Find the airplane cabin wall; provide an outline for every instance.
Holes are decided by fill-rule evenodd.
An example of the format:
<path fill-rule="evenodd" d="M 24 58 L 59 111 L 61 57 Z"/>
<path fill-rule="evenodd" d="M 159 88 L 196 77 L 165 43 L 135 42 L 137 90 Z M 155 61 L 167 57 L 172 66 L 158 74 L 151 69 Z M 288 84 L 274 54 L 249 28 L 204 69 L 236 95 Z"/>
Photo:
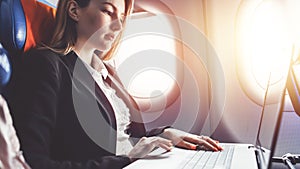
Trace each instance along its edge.
<path fill-rule="evenodd" d="M 191 0 L 187 1 L 175 0 L 160 0 L 163 2 L 173 11 L 176 16 L 181 17 L 194 26 L 207 38 L 209 45 L 211 45 L 221 64 L 224 78 L 224 84 L 220 83 L 219 85 L 224 85 L 224 91 L 220 91 L 221 87 L 212 92 L 224 93 L 225 97 L 224 101 L 213 98 L 221 102 L 217 104 L 219 107 L 219 112 L 215 115 L 208 117 L 205 115 L 200 115 L 203 119 L 198 122 L 203 124 L 198 125 L 198 128 L 193 127 L 192 132 L 196 132 L 208 135 L 213 135 L 213 137 L 222 141 L 251 142 L 253 143 L 255 138 L 258 125 L 259 114 L 261 110 L 261 107 L 256 105 L 246 97 L 240 86 L 236 75 L 235 56 L 235 21 L 240 0 Z M 203 59 L 201 63 L 197 62 L 197 56 L 187 48 L 184 51 L 184 61 L 192 71 L 196 74 L 197 82 L 200 83 L 199 88 L 207 88 L 206 90 L 210 89 L 212 84 L 208 79 L 211 77 L 216 77 L 220 76 L 219 72 L 214 70 L 213 68 L 209 70 L 207 79 L 206 80 L 207 85 L 204 84 L 203 79 L 203 73 L 201 76 L 197 76 L 201 70 L 200 71 L 199 65 L 204 63 L 205 67 L 216 67 L 220 65 L 213 63 L 209 63 L 213 54 L 207 51 L 203 53 L 200 53 L 207 56 L 199 56 Z M 190 31 L 184 29 L 187 27 L 181 26 L 181 31 L 183 38 L 188 40 L 190 46 L 198 45 L 199 46 L 204 44 L 199 37 L 191 35 Z M 209 110 L 210 102 L 206 102 L 206 108 L 201 108 L 199 112 L 203 110 Z M 212 97 L 212 93 L 209 92 L 202 95 L 206 97 Z"/>
<path fill-rule="evenodd" d="M 236 62 L 236 52 L 235 40 L 236 34 L 235 35 L 236 27 L 236 18 L 241 0 L 205 0 L 206 4 L 207 18 L 207 36 L 213 45 L 217 53 L 222 64 L 225 76 L 225 83 L 226 97 L 224 105 L 223 119 L 213 135 L 223 141 L 236 141 L 241 142 L 254 143 L 257 132 L 259 119 L 262 107 L 257 105 L 250 100 L 248 98 L 244 93 L 239 83 L 237 75 Z"/>

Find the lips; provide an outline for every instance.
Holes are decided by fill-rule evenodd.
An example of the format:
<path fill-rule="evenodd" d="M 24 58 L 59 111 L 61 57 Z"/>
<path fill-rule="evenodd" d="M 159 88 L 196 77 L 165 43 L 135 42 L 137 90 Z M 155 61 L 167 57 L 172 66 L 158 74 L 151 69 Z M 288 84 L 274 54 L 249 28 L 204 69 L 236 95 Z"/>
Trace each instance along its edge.
<path fill-rule="evenodd" d="M 115 39 L 115 35 L 110 33 L 108 34 L 107 34 L 103 37 L 107 40 L 112 41 Z"/>

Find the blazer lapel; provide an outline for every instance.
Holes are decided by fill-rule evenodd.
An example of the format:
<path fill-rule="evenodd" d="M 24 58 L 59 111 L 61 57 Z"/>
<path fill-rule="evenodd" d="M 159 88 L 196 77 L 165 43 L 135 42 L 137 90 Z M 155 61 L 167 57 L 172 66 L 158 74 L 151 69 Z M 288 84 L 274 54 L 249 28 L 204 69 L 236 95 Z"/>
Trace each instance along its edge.
<path fill-rule="evenodd" d="M 72 81 L 73 87 L 78 88 L 79 85 L 84 86 L 84 87 L 96 100 L 99 106 L 101 106 L 105 111 L 106 112 L 101 112 L 104 117 L 110 124 L 115 130 L 116 128 L 116 120 L 113 108 L 109 101 L 103 92 L 95 81 L 90 73 L 87 69 L 83 62 L 78 57 L 74 52 L 70 52 L 68 55 L 64 56 L 63 55 L 63 59 L 70 72 L 72 76 Z M 78 91 L 81 92 L 83 91 Z"/>

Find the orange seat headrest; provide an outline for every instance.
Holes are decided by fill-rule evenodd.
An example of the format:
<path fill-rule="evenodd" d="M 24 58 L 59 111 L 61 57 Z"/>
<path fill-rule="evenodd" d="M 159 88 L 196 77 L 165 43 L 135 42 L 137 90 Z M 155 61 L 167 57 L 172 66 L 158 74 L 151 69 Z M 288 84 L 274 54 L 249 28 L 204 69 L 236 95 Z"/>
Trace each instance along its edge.
<path fill-rule="evenodd" d="M 51 39 L 52 33 L 54 28 L 55 22 L 54 18 L 55 18 L 56 9 L 52 7 L 37 1 L 38 0 L 21 0 L 21 1 L 25 15 L 26 23 L 26 39 L 24 48 L 24 52 L 33 47 L 38 43 L 42 42 L 46 43 L 50 41 Z"/>

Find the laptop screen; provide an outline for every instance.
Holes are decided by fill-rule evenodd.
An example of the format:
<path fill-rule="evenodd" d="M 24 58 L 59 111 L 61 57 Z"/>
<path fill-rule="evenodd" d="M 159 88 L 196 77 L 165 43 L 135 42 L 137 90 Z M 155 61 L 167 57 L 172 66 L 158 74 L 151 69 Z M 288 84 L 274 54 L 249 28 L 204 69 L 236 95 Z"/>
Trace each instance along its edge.
<path fill-rule="evenodd" d="M 278 93 L 276 90 L 277 95 L 276 98 L 273 97 L 272 99 L 277 99 L 275 103 L 268 103 L 268 97 L 272 97 L 271 96 L 267 95 L 266 103 L 263 109 L 260 130 L 258 137 L 258 145 L 270 150 L 272 149 L 272 145 L 274 138 L 278 132 L 279 130 L 277 123 L 280 119 L 283 107 L 284 106 L 282 102 L 284 101 L 285 92 L 281 90 L 282 91 Z M 269 93 L 273 92 L 270 89 L 268 93 Z M 284 90 L 285 91 L 285 87 Z"/>
<path fill-rule="evenodd" d="M 264 102 L 261 114 L 261 119 L 258 132 L 256 146 L 260 152 L 262 164 L 262 168 L 267 168 L 268 165 L 270 167 L 269 162 L 274 152 L 280 125 L 282 113 L 283 112 L 285 96 L 287 78 L 288 70 L 286 72 L 286 76 L 282 77 L 279 81 L 276 81 L 276 83 L 272 83 L 272 77 L 270 73 L 268 85 L 265 94 Z"/>

